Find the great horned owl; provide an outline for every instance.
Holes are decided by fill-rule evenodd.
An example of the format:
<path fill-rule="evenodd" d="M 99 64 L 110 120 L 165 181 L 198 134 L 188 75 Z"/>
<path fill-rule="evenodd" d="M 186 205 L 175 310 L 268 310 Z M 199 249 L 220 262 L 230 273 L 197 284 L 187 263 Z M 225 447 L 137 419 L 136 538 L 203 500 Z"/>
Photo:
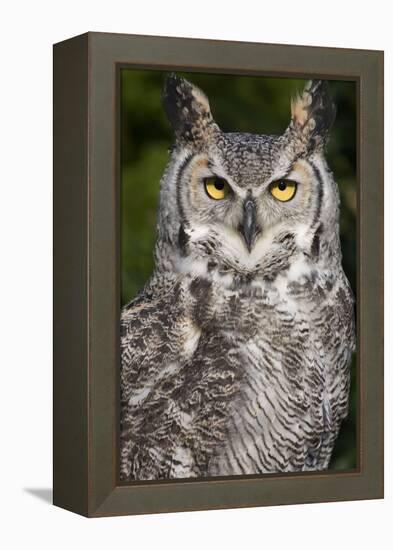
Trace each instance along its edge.
<path fill-rule="evenodd" d="M 122 481 L 237 475 L 327 469 L 342 419 L 347 415 L 350 379 L 349 364 L 355 346 L 353 296 L 341 265 L 338 188 L 324 158 L 324 147 L 336 113 L 325 81 L 311 81 L 292 103 L 292 118 L 286 131 L 280 136 L 222 132 L 213 119 L 206 94 L 186 80 L 170 74 L 163 88 L 163 103 L 176 137 L 161 184 L 154 273 L 140 294 L 121 311 L 121 444 L 120 473 Z"/>

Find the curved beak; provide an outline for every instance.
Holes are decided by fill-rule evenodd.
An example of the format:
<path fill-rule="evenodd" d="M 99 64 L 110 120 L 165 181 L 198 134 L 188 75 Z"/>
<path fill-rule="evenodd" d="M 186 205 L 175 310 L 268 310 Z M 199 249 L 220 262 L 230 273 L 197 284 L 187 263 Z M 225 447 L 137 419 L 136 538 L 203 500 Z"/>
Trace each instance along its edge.
<path fill-rule="evenodd" d="M 256 220 L 256 206 L 254 201 L 252 198 L 248 198 L 244 201 L 243 208 L 243 221 L 240 227 L 240 231 L 243 236 L 249 252 L 250 252 L 253 246 L 256 235 L 258 231 Z"/>

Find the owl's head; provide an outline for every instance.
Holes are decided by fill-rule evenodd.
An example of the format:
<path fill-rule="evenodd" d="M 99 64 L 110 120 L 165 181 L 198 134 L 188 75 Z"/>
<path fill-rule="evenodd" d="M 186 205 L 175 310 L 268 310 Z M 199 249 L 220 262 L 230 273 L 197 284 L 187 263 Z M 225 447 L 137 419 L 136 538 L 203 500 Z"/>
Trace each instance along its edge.
<path fill-rule="evenodd" d="M 274 264 L 278 270 L 287 266 L 289 256 L 303 254 L 312 261 L 319 261 L 321 250 L 327 251 L 338 246 L 338 196 L 337 187 L 325 161 L 324 150 L 330 128 L 334 120 L 335 110 L 325 81 L 310 81 L 300 95 L 292 100 L 289 124 L 285 132 L 278 136 L 222 132 L 213 118 L 208 99 L 201 90 L 189 82 L 172 74 L 167 77 L 163 91 L 163 104 L 175 136 L 175 143 L 171 150 L 171 160 L 162 180 L 156 261 L 167 269 L 175 264 L 210 269 L 217 268 L 224 272 L 233 271 L 248 275 L 260 272 L 269 274 Z"/>

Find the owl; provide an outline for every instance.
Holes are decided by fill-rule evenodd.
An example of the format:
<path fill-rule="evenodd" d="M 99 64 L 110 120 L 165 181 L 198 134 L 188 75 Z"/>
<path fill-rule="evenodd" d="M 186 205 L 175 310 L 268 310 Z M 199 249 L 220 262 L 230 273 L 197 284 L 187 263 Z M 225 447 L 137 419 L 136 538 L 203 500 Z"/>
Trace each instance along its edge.
<path fill-rule="evenodd" d="M 355 347 L 354 298 L 343 270 L 339 233 L 339 192 L 323 153 L 336 114 L 326 81 L 311 81 L 291 103 L 291 117 L 286 131 L 279 136 L 223 132 L 213 118 L 207 96 L 190 82 L 173 74 L 167 77 L 162 93 L 163 105 L 175 136 L 169 162 L 161 180 L 153 274 L 138 296 L 123 308 L 121 316 L 121 393 L 120 476 L 123 481 L 246 475 L 322 470 L 327 468 L 342 420 L 347 416 L 350 381 L 350 360 Z"/>

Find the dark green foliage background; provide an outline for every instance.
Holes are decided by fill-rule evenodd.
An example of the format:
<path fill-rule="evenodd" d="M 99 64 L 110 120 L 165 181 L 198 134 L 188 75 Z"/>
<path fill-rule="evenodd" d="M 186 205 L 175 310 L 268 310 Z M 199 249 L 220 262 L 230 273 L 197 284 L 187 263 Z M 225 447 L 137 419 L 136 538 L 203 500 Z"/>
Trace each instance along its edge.
<path fill-rule="evenodd" d="M 121 294 L 122 306 L 131 300 L 142 287 L 152 272 L 156 216 L 160 178 L 168 160 L 168 149 L 174 139 L 161 104 L 160 95 L 165 73 L 160 71 L 122 69 L 121 75 Z M 214 118 L 223 131 L 240 131 L 269 134 L 281 134 L 286 128 L 290 119 L 290 98 L 304 87 L 305 81 L 282 78 L 234 76 L 213 74 L 181 73 L 185 77 L 203 89 L 208 96 Z M 327 152 L 328 162 L 335 175 L 341 194 L 341 224 L 340 228 L 344 269 L 356 295 L 356 91 L 354 82 L 330 81 L 330 89 L 337 107 L 337 118 L 332 130 Z M 347 469 L 356 467 L 356 372 L 354 359 L 352 367 L 352 379 L 350 413 L 342 427 L 331 464 L 332 469 Z"/>

